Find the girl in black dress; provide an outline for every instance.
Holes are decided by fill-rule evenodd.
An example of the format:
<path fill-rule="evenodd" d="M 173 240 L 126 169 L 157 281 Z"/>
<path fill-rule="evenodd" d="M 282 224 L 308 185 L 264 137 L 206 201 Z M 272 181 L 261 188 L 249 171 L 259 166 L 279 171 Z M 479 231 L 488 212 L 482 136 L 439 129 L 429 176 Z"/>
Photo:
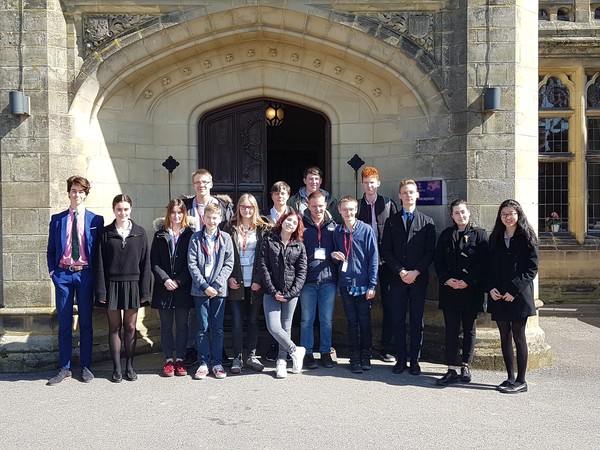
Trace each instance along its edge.
<path fill-rule="evenodd" d="M 121 348 L 121 329 L 123 329 L 123 340 L 126 357 L 126 368 L 125 377 L 132 382 L 138 379 L 134 370 L 133 363 L 137 334 L 136 326 L 138 309 L 149 304 L 151 293 L 151 272 L 148 242 L 145 230 L 130 219 L 132 199 L 127 194 L 119 194 L 113 199 L 112 206 L 116 218 L 112 223 L 104 228 L 100 240 L 100 247 L 96 254 L 97 260 L 95 266 L 95 289 L 97 301 L 107 308 L 109 346 L 113 362 L 112 382 L 120 382 L 122 377 L 120 352 Z"/>
<path fill-rule="evenodd" d="M 470 366 L 473 360 L 476 337 L 476 322 L 478 312 L 483 312 L 484 289 L 487 261 L 488 238 L 485 230 L 474 225 L 470 220 L 470 212 L 465 201 L 459 198 L 451 203 L 450 210 L 454 225 L 445 229 L 440 235 L 435 251 L 434 264 L 439 281 L 439 308 L 443 310 L 445 325 L 445 340 L 447 372 L 441 379 L 437 380 L 437 385 L 444 386 L 460 381 L 471 382 Z M 463 329 L 462 352 L 462 360 L 458 360 L 459 338 L 461 324 Z"/>
<path fill-rule="evenodd" d="M 488 288 L 489 294 L 488 309 L 497 325 L 500 333 L 502 352 L 508 376 L 506 380 L 497 387 L 501 393 L 515 393 L 526 392 L 528 388 L 525 379 L 528 356 L 528 350 L 525 330 L 528 317 L 536 315 L 533 283 L 538 271 L 538 240 L 532 227 L 528 222 L 521 206 L 517 201 L 508 199 L 500 205 L 495 225 L 490 238 L 490 254 Z M 512 340 L 515 342 L 518 370 L 516 379 L 514 373 L 514 359 Z"/>

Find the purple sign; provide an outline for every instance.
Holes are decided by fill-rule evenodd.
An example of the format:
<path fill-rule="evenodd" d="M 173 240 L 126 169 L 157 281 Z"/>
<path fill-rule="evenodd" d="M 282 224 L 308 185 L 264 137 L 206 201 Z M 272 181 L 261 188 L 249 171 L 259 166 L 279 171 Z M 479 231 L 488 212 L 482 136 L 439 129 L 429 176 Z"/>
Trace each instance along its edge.
<path fill-rule="evenodd" d="M 439 179 L 434 180 L 430 180 L 416 181 L 417 186 L 419 194 L 419 197 L 417 201 L 417 205 L 443 205 L 443 180 Z"/>

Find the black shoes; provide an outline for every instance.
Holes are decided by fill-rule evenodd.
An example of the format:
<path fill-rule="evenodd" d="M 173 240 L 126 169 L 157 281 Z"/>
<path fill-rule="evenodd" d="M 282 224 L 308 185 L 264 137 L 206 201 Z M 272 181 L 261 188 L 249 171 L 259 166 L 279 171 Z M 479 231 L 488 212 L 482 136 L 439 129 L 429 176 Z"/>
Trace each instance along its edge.
<path fill-rule="evenodd" d="M 366 371 L 369 370 L 371 370 L 372 367 L 370 357 L 362 357 L 361 360 L 361 368 Z"/>
<path fill-rule="evenodd" d="M 304 359 L 303 366 L 308 369 L 314 369 L 318 368 L 318 364 L 313 355 L 314 354 L 305 354 Z"/>
<path fill-rule="evenodd" d="M 514 384 L 514 380 L 507 379 L 495 388 L 499 391 L 511 385 L 512 384 Z"/>
<path fill-rule="evenodd" d="M 393 369 L 393 373 L 396 374 L 402 374 L 407 368 L 407 366 L 406 361 L 402 360 L 398 360 L 398 362 L 394 365 Z"/>
<path fill-rule="evenodd" d="M 322 365 L 326 368 L 330 368 L 334 367 L 335 364 L 332 358 L 331 353 L 321 353 L 321 357 L 320 360 Z"/>
<path fill-rule="evenodd" d="M 136 372 L 132 369 L 131 370 L 127 370 L 125 374 L 125 378 L 129 381 L 136 381 L 138 378 L 138 376 Z"/>
<path fill-rule="evenodd" d="M 352 373 L 358 374 L 363 373 L 363 369 L 360 362 L 357 360 L 356 360 L 350 363 L 350 369 Z"/>
<path fill-rule="evenodd" d="M 462 365 L 461 369 L 460 380 L 461 382 L 466 383 L 470 382 L 472 378 L 471 375 L 470 370 L 468 365 Z"/>
<path fill-rule="evenodd" d="M 515 383 L 511 383 L 504 387 L 499 387 L 498 390 L 502 393 L 511 394 L 515 394 L 519 393 L 526 392 L 528 391 L 528 387 L 526 382 L 513 382 Z"/>
<path fill-rule="evenodd" d="M 91 371 L 88 367 L 83 367 L 81 373 L 81 379 L 84 383 L 88 383 L 92 381 L 93 381 L 94 377 L 93 373 Z"/>
<path fill-rule="evenodd" d="M 436 383 L 439 386 L 445 386 L 456 383 L 459 381 L 459 376 L 456 371 L 457 370 L 451 369 L 449 369 L 445 375 L 442 378 L 437 380 Z"/>
<path fill-rule="evenodd" d="M 420 375 L 421 371 L 420 365 L 419 364 L 417 360 L 411 360 L 410 364 L 409 373 L 412 375 Z"/>
<path fill-rule="evenodd" d="M 120 383 L 122 380 L 122 374 L 120 370 L 118 371 L 114 371 L 111 377 L 111 381 L 115 383 Z"/>
<path fill-rule="evenodd" d="M 68 378 L 72 378 L 72 372 L 67 368 L 61 368 L 58 373 L 54 377 L 50 378 L 46 384 L 46 385 L 51 386 L 55 385 L 59 383 Z"/>
<path fill-rule="evenodd" d="M 277 360 L 278 356 L 278 344 L 272 344 L 267 352 L 265 356 L 266 361 L 274 362 Z"/>

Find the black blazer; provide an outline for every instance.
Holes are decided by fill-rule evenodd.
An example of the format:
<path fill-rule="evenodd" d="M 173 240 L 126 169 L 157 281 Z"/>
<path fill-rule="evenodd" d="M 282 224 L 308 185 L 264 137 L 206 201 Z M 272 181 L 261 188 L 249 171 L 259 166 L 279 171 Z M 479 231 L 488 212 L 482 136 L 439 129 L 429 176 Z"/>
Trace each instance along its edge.
<path fill-rule="evenodd" d="M 492 316 L 492 320 L 512 321 L 536 315 L 533 283 L 538 271 L 538 245 L 530 245 L 523 234 L 517 233 L 511 238 L 509 248 L 504 244 L 503 233 L 498 239 L 490 239 L 489 266 L 486 291 L 496 288 L 502 294 L 508 292 L 515 297 L 514 302 L 507 302 L 502 300 L 496 301 L 488 297 L 488 310 Z"/>
<path fill-rule="evenodd" d="M 439 308 L 454 311 L 474 311 L 479 312 L 483 311 L 485 279 L 487 274 L 488 250 L 488 238 L 485 230 L 468 224 L 463 234 L 458 231 L 456 225 L 447 228 L 441 233 L 435 250 L 434 265 L 439 281 Z M 444 283 L 451 278 L 465 281 L 469 286 L 465 289 L 454 289 Z"/>
<path fill-rule="evenodd" d="M 435 226 L 432 218 L 415 209 L 413 221 L 410 229 L 407 234 L 402 209 L 387 220 L 384 227 L 382 242 L 382 252 L 383 258 L 390 268 L 393 283 L 403 283 L 399 274 L 401 270 L 419 270 L 420 274 L 415 281 L 414 286 L 426 286 L 428 282 L 428 269 L 433 260 L 436 240 Z"/>
<path fill-rule="evenodd" d="M 378 195 L 375 204 L 375 211 L 378 233 L 377 239 L 380 250 L 381 248 L 381 244 L 385 223 L 389 217 L 397 212 L 397 207 L 394 201 L 390 198 Z M 371 225 L 371 206 L 366 202 L 364 194 L 358 203 L 358 210 L 356 218 L 364 222 L 369 225 Z"/>

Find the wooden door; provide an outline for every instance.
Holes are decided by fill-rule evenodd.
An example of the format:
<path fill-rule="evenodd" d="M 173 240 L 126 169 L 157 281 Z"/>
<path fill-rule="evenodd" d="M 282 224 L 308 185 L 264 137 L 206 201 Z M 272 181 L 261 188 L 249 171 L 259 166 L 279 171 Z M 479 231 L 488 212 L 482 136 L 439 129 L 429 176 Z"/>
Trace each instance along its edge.
<path fill-rule="evenodd" d="M 208 114 L 201 119 L 199 127 L 199 166 L 207 169 L 213 174 L 213 194 L 227 194 L 231 196 L 233 203 L 237 202 L 240 195 L 247 192 L 255 196 L 261 209 L 268 205 L 267 168 L 267 147 L 265 113 L 265 101 L 257 101 L 249 103 L 233 106 Z"/>

